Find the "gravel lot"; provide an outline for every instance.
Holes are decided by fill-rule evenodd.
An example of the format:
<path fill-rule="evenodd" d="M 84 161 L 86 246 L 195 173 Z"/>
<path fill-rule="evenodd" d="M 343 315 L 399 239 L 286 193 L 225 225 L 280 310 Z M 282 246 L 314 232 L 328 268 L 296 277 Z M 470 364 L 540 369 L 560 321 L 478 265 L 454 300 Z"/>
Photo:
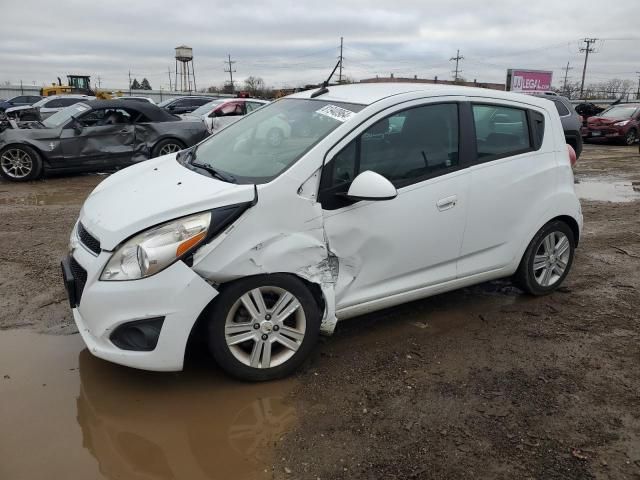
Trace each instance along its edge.
<path fill-rule="evenodd" d="M 561 290 L 544 298 L 525 297 L 507 281 L 494 282 L 398 307 L 341 323 L 333 337 L 324 339 L 304 368 L 287 384 L 286 403 L 297 408 L 296 426 L 263 447 L 274 451 L 266 467 L 269 478 L 396 478 L 507 479 L 640 478 L 640 194 L 632 184 L 640 181 L 640 158 L 637 147 L 587 145 L 577 167 L 578 189 L 584 197 L 585 228 L 571 273 Z M 23 184 L 0 183 L 0 241 L 0 331 L 24 328 L 50 334 L 76 333 L 60 278 L 59 259 L 64 255 L 70 230 L 86 195 L 105 177 L 98 175 L 83 175 Z M 208 397 L 201 395 L 198 408 L 203 408 Z M 190 389 L 204 379 L 189 380 Z M 39 369 L 37 361 L 28 368 Z"/>

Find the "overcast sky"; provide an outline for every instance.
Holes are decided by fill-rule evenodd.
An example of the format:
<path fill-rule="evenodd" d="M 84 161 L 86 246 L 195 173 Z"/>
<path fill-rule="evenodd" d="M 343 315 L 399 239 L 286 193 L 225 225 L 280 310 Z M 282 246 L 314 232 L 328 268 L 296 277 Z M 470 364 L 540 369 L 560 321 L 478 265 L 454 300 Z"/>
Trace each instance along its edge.
<path fill-rule="evenodd" d="M 146 76 L 154 89 L 169 87 L 168 69 L 175 70 L 174 47 L 184 43 L 192 47 L 198 88 L 221 84 L 229 77 L 223 70 L 227 53 L 236 61 L 234 79 L 242 82 L 248 75 L 261 76 L 269 86 L 298 86 L 324 79 L 337 60 L 340 35 L 344 37 L 345 76 L 356 79 L 381 75 L 451 78 L 451 58 L 460 48 L 462 76 L 470 80 L 504 82 L 507 67 L 554 70 L 554 84 L 561 84 L 566 63 L 571 62 L 570 79 L 579 80 L 582 68 L 581 40 L 584 36 L 601 38 L 589 60 L 587 82 L 600 82 L 615 77 L 636 80 L 640 66 L 640 17 L 629 9 L 633 2 L 594 3 L 588 0 L 484 1 L 458 0 L 438 1 L 413 0 L 287 1 L 147 0 L 98 2 L 87 0 L 34 1 L 0 0 L 0 82 L 44 84 L 70 73 L 89 74 L 105 88 L 127 88 L 129 71 L 139 81 Z"/>

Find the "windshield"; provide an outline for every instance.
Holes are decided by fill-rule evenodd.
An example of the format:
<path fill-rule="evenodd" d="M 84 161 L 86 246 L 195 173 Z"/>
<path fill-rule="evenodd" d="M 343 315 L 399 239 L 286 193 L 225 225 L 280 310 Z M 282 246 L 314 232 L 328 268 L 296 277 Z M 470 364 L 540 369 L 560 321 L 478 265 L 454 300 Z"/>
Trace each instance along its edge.
<path fill-rule="evenodd" d="M 163 107 L 167 105 L 177 99 L 175 98 L 169 98 L 157 104 L 159 107 Z"/>
<path fill-rule="evenodd" d="M 195 163 L 201 163 L 234 177 L 237 183 L 266 183 L 275 178 L 332 131 L 364 107 L 363 105 L 317 100 L 295 99 L 284 99 L 265 106 L 220 131 L 198 146 Z"/>
<path fill-rule="evenodd" d="M 201 106 L 192 112 L 191 113 L 190 115 L 199 116 L 203 116 L 211 112 L 217 105 L 221 104 L 225 100 L 215 100 L 211 102 L 209 102 Z"/>
<path fill-rule="evenodd" d="M 31 105 L 34 107 L 41 107 L 49 101 L 51 100 L 51 97 L 48 98 L 46 97 Z"/>
<path fill-rule="evenodd" d="M 50 128 L 56 128 L 61 126 L 67 122 L 72 116 L 77 117 L 91 108 L 89 106 L 83 103 L 78 103 L 71 106 L 65 108 L 59 111 L 41 122 L 45 127 Z"/>
<path fill-rule="evenodd" d="M 626 119 L 631 118 L 636 111 L 638 107 L 636 106 L 624 106 L 620 105 L 611 107 L 600 113 L 600 116 L 615 119 Z"/>

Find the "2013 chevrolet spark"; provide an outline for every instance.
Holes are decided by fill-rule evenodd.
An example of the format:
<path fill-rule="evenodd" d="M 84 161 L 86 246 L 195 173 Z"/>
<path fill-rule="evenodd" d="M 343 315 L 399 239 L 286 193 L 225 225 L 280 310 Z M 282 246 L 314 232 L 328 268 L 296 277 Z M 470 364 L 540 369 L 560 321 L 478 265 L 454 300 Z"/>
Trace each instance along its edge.
<path fill-rule="evenodd" d="M 559 116 L 553 105 L 544 99 L 495 91 L 448 86 L 393 83 L 343 86 L 296 94 L 267 105 L 190 149 L 129 167 L 105 179 L 87 198 L 71 236 L 70 254 L 63 262 L 63 274 L 76 323 L 90 351 L 98 357 L 140 369 L 169 371 L 182 369 L 188 338 L 202 334 L 219 365 L 230 374 L 246 380 L 266 380 L 288 375 L 308 356 L 320 332 L 331 333 L 339 320 L 492 279 L 511 277 L 528 294 L 545 295 L 558 287 L 569 272 L 582 226 L 581 207 L 574 191 L 572 169 Z M 297 133 L 269 143 L 271 127 L 295 120 Z"/>

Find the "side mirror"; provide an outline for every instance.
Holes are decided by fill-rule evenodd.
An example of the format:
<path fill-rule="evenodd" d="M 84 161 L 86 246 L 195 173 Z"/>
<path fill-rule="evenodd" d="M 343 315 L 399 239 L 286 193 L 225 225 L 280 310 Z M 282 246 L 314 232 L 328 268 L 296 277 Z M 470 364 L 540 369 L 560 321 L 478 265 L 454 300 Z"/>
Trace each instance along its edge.
<path fill-rule="evenodd" d="M 359 174 L 352 182 L 347 193 L 347 197 L 353 200 L 364 200 L 377 201 L 394 199 L 397 195 L 397 191 L 394 185 L 388 179 L 377 173 L 368 170 Z"/>
<path fill-rule="evenodd" d="M 169 105 L 167 108 L 168 110 L 173 111 L 177 108 L 176 107 L 175 105 Z"/>
<path fill-rule="evenodd" d="M 216 110 L 213 112 L 213 116 L 215 117 L 219 117 L 223 116 L 223 114 L 222 110 Z"/>

